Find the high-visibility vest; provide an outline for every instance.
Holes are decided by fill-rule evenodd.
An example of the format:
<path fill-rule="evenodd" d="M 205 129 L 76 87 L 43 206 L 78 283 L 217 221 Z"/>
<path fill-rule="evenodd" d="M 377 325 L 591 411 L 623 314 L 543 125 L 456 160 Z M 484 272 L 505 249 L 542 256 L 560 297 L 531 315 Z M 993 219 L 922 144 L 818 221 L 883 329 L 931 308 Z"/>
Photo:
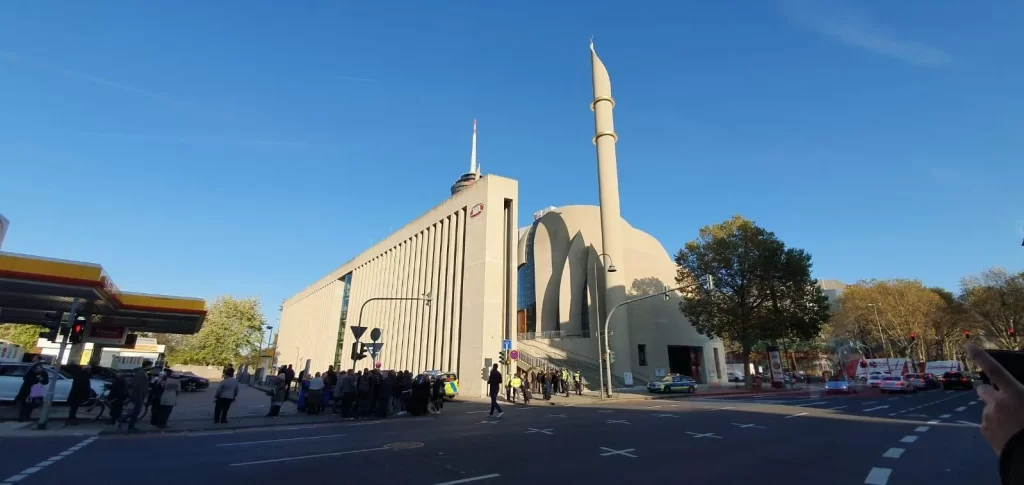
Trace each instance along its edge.
<path fill-rule="evenodd" d="M 581 374 L 580 372 L 576 372 L 575 374 L 574 372 L 574 380 L 577 381 L 581 381 Z"/>
<path fill-rule="evenodd" d="M 515 377 L 511 380 L 511 384 L 513 388 L 518 388 L 522 386 L 522 382 L 520 378 L 519 377 Z"/>

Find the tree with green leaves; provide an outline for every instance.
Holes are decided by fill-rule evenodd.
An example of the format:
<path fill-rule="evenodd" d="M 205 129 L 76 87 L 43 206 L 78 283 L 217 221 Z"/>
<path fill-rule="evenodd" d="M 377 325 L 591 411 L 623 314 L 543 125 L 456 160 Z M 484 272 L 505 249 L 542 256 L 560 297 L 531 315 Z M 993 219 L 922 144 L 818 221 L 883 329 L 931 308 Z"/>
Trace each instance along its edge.
<path fill-rule="evenodd" d="M 221 296 L 210 304 L 201 331 L 194 335 L 161 335 L 157 340 L 167 346 L 166 352 L 168 361 L 174 364 L 223 365 L 243 362 L 243 356 L 256 354 L 260 347 L 261 329 L 265 324 L 265 319 L 262 313 L 260 299 L 255 297 L 237 299 L 231 296 Z"/>
<path fill-rule="evenodd" d="M 751 350 L 761 342 L 780 342 L 786 339 L 809 340 L 817 337 L 830 316 L 828 301 L 822 289 L 811 276 L 811 256 L 801 249 L 789 248 L 771 232 L 740 216 L 735 216 L 729 220 L 700 229 L 697 239 L 689 242 L 676 254 L 675 261 L 679 267 L 676 282 L 689 288 L 680 304 L 680 309 L 699 333 L 711 337 L 720 337 L 734 343 L 740 348 L 745 370 L 749 368 Z M 748 387 L 751 383 L 750 372 L 746 372 Z"/>
<path fill-rule="evenodd" d="M 0 340 L 4 340 L 19 345 L 28 353 L 36 346 L 40 333 L 46 330 L 44 327 L 34 325 L 14 324 L 0 324 Z"/>

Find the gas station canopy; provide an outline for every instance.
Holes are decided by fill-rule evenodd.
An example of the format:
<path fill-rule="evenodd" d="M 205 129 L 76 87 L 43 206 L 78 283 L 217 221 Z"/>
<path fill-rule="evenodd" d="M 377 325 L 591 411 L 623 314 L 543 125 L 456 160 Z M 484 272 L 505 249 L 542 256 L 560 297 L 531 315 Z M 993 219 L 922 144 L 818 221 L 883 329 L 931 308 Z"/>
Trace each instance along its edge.
<path fill-rule="evenodd" d="M 205 300 L 199 299 L 123 292 L 114 283 L 100 265 L 32 256 L 0 251 L 0 323 L 43 324 L 49 312 L 69 312 L 73 301 L 78 300 L 78 315 L 89 317 L 89 324 L 123 327 L 142 332 L 182 334 L 193 334 L 199 332 L 206 315 Z"/>

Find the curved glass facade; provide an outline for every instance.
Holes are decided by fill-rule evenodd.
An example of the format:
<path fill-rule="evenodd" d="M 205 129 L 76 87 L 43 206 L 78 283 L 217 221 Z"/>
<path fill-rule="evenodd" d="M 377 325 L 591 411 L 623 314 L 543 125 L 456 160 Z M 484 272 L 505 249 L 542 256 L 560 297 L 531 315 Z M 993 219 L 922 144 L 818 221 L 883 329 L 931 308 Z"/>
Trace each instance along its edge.
<path fill-rule="evenodd" d="M 540 221 L 536 219 L 528 231 L 525 249 L 526 262 L 518 268 L 517 309 L 519 316 L 519 333 L 537 333 L 536 298 L 535 265 L 534 256 L 534 244 L 536 229 Z"/>

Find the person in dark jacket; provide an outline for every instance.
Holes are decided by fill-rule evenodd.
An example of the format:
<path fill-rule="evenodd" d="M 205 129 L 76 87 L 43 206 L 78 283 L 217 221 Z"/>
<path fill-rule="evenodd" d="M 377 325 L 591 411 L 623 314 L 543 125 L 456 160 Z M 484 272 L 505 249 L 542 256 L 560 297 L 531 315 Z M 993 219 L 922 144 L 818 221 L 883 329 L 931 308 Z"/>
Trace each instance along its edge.
<path fill-rule="evenodd" d="M 72 371 L 73 375 L 72 383 L 67 402 L 69 408 L 68 419 L 70 424 L 77 424 L 77 411 L 83 402 L 89 399 L 91 390 L 90 385 L 91 367 L 87 365 L 85 366 L 76 368 Z"/>
<path fill-rule="evenodd" d="M 116 424 L 121 414 L 125 402 L 128 396 L 128 384 L 124 373 L 118 372 L 115 377 L 114 382 L 110 384 L 109 392 L 107 397 L 110 408 L 109 413 L 112 424 Z"/>
<path fill-rule="evenodd" d="M 971 343 L 968 347 L 968 352 L 971 358 L 989 378 L 992 385 L 983 385 L 978 387 L 978 395 L 985 404 L 980 431 L 999 456 L 999 469 L 1002 485 L 1017 485 L 1024 484 L 1024 413 L 1020 413 L 1024 406 L 1024 385 L 989 354 Z"/>
<path fill-rule="evenodd" d="M 129 399 L 132 404 L 131 413 L 127 416 L 122 416 L 117 422 L 117 427 L 119 431 L 123 423 L 127 422 L 129 431 L 136 430 L 135 425 L 142 410 L 149 387 L 149 376 L 148 372 L 152 365 L 152 361 L 144 360 L 141 367 L 137 368 L 133 371 L 133 375 L 129 392 Z"/>
<path fill-rule="evenodd" d="M 43 368 L 41 363 L 37 359 L 23 377 L 23 381 L 15 398 L 15 403 L 19 403 L 19 422 L 27 421 L 31 418 L 31 414 L 34 404 L 30 398 L 31 391 L 32 387 L 36 384 L 48 385 L 49 381 L 48 373 Z"/>
<path fill-rule="evenodd" d="M 496 401 L 502 384 L 502 375 L 498 369 L 498 364 L 493 364 L 493 366 L 488 379 L 489 391 L 489 395 L 491 399 L 491 404 L 489 416 L 493 416 L 496 409 L 497 409 L 499 418 L 503 416 L 503 411 Z"/>

